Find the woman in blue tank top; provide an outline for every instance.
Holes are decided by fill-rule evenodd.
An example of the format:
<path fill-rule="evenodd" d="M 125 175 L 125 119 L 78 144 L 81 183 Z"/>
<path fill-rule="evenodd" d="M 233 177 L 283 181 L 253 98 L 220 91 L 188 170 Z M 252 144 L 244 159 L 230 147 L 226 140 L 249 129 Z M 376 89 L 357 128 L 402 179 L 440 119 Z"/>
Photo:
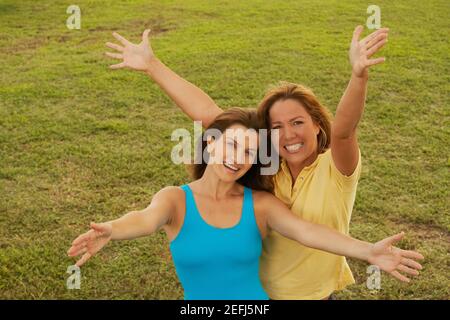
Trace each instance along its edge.
<path fill-rule="evenodd" d="M 183 226 L 176 238 L 171 242 L 170 247 L 178 276 L 185 290 L 185 299 L 269 299 L 262 286 L 259 277 L 259 259 L 262 248 L 262 239 L 254 215 L 252 193 L 251 189 L 245 187 L 241 216 L 238 223 L 228 228 L 219 228 L 208 223 L 203 219 L 197 208 L 192 191 L 188 185 L 181 186 L 185 193 L 186 199 L 186 211 Z"/>
<path fill-rule="evenodd" d="M 262 240 L 266 235 L 269 228 L 305 246 L 367 261 L 401 280 L 410 281 L 403 273 L 417 275 L 422 266 L 413 259 L 423 259 L 419 253 L 401 249 L 391 246 L 403 237 L 403 233 L 382 240 L 374 244 L 354 239 L 325 226 L 307 222 L 297 217 L 279 200 L 268 191 L 272 191 L 271 176 L 260 175 L 261 164 L 257 154 L 259 124 L 255 112 L 232 108 L 219 115 L 202 137 L 202 160 L 192 167 L 194 182 L 180 187 L 167 187 L 155 194 L 150 205 L 144 210 L 131 212 L 116 220 L 98 224 L 91 223 L 91 229 L 74 240 L 68 252 L 69 256 L 83 255 L 76 263 L 80 267 L 111 240 L 123 240 L 146 236 L 163 228 L 169 238 L 171 251 L 177 274 L 184 290 L 184 299 L 247 299 L 252 300 L 269 299 L 259 279 L 259 259 L 262 248 Z"/>

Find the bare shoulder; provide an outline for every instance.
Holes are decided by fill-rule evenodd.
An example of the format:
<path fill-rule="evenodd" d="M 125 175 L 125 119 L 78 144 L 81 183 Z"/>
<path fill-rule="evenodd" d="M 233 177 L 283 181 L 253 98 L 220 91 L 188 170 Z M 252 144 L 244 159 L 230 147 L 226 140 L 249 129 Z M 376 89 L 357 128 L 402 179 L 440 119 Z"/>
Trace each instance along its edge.
<path fill-rule="evenodd" d="M 283 210 L 287 206 L 281 200 L 271 193 L 263 191 L 254 191 L 254 205 L 255 213 L 261 216 L 266 218 L 270 215 L 274 213 L 278 213 Z"/>
<path fill-rule="evenodd" d="M 152 204 L 156 206 L 164 208 L 165 211 L 170 212 L 167 223 L 165 226 L 170 228 L 177 225 L 182 219 L 181 217 L 183 212 L 185 211 L 185 198 L 183 189 L 177 186 L 167 186 L 162 189 L 155 194 L 152 199 Z"/>
<path fill-rule="evenodd" d="M 154 196 L 154 197 L 159 196 L 157 197 L 162 197 L 167 199 L 171 199 L 184 194 L 184 191 L 178 186 L 166 186 L 157 192 Z"/>
<path fill-rule="evenodd" d="M 152 199 L 152 202 L 160 202 L 165 203 L 169 205 L 176 206 L 179 202 L 180 204 L 180 200 L 184 199 L 184 192 L 180 187 L 176 186 L 167 186 L 162 189 L 155 194 L 154 195 Z"/>
<path fill-rule="evenodd" d="M 274 195 L 270 193 L 265 191 L 253 190 L 253 196 L 255 204 L 258 204 L 258 206 L 265 206 L 268 204 L 272 203 L 276 202 L 275 203 L 279 201 Z"/>
<path fill-rule="evenodd" d="M 267 229 L 267 214 L 268 210 L 267 209 L 270 202 L 270 198 L 274 196 L 268 192 L 256 190 L 252 190 L 253 204 L 256 221 L 258 225 L 262 239 L 264 239 L 267 235 L 268 230 Z"/>

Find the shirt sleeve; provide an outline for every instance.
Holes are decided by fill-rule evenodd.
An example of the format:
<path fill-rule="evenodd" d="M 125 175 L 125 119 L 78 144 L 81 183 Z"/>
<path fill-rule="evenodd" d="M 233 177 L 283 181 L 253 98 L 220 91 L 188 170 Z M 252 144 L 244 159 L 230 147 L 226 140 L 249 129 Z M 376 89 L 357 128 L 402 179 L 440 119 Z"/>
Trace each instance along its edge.
<path fill-rule="evenodd" d="M 361 174 L 361 153 L 359 148 L 358 151 L 358 162 L 356 167 L 353 173 L 348 176 L 341 173 L 337 168 L 334 162 L 330 151 L 329 153 L 331 173 L 332 178 L 335 180 L 339 188 L 344 192 L 351 192 L 355 191 L 359 179 Z"/>

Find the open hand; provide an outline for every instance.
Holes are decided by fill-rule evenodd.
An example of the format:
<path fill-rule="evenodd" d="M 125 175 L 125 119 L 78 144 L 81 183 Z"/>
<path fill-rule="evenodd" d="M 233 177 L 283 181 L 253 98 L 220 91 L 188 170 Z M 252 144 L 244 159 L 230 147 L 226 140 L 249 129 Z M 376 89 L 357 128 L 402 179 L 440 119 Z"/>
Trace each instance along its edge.
<path fill-rule="evenodd" d="M 407 274 L 415 276 L 420 275 L 417 270 L 421 270 L 422 266 L 413 259 L 424 259 L 424 257 L 418 252 L 407 250 L 403 250 L 393 246 L 392 245 L 402 239 L 404 235 L 403 231 L 402 233 L 386 238 L 374 244 L 373 245 L 368 258 L 369 263 L 376 265 L 382 270 L 390 274 L 401 281 L 408 282 L 411 280 L 404 275 L 400 274 L 400 271 Z"/>
<path fill-rule="evenodd" d="M 117 59 L 122 60 L 122 62 L 117 64 L 111 65 L 110 68 L 113 69 L 128 68 L 139 71 L 146 71 L 149 67 L 150 61 L 154 58 L 154 54 L 149 42 L 148 36 L 150 32 L 150 29 L 146 29 L 143 33 L 142 37 L 142 41 L 138 44 L 134 44 L 130 42 L 119 34 L 114 31 L 113 36 L 122 44 L 120 45 L 114 43 L 108 42 L 105 44 L 110 48 L 114 49 L 118 52 L 114 53 L 106 52 L 105 54 L 110 57 Z"/>
<path fill-rule="evenodd" d="M 81 255 L 83 256 L 76 262 L 76 266 L 80 267 L 82 265 L 89 259 L 105 246 L 111 239 L 112 231 L 112 225 L 109 223 L 101 223 L 97 224 L 92 222 L 90 225 L 91 229 L 87 232 L 77 237 L 72 243 L 71 247 L 67 253 L 69 257 L 73 257 Z"/>
<path fill-rule="evenodd" d="M 367 74 L 368 68 L 374 65 L 382 63 L 385 61 L 385 57 L 370 59 L 376 53 L 386 44 L 389 30 L 388 28 L 381 28 L 359 41 L 359 39 L 364 28 L 361 26 L 357 26 L 354 31 L 349 52 L 349 57 L 353 72 L 357 77 L 361 77 Z"/>

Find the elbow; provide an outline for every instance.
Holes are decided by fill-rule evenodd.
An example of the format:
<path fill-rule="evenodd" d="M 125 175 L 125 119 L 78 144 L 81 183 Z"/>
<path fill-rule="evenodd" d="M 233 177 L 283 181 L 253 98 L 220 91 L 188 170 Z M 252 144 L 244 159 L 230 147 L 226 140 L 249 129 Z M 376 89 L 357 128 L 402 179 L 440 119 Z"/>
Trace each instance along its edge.
<path fill-rule="evenodd" d="M 332 127 L 331 132 L 331 141 L 336 140 L 349 140 L 353 139 L 356 135 L 356 127 L 352 127 L 350 128 L 346 127 L 342 126 L 344 127 Z"/>

